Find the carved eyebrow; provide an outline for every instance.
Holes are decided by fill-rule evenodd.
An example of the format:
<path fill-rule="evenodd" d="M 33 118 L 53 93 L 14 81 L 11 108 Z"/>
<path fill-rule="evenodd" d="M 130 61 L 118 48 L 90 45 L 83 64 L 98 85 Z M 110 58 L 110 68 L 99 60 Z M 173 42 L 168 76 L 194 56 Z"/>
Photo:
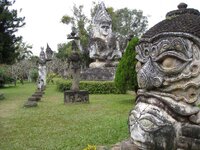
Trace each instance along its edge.
<path fill-rule="evenodd" d="M 143 55 L 142 48 L 143 50 L 142 45 L 137 45 L 135 49 L 136 49 L 136 52 L 137 56 L 136 54 L 136 59 L 141 62 L 144 63 L 147 61 L 147 58 Z"/>
<path fill-rule="evenodd" d="M 188 54 L 189 48 L 189 46 L 187 42 L 185 42 L 185 39 L 181 38 L 172 38 L 174 37 L 167 39 L 161 39 L 153 43 L 155 46 L 156 44 L 160 52 L 161 53 L 165 51 L 173 50 L 179 52 L 183 53 L 184 55 L 189 57 L 189 52 Z"/>
<path fill-rule="evenodd" d="M 159 56 L 154 59 L 154 61 L 157 61 L 166 56 L 172 56 L 176 57 L 181 60 L 187 62 L 191 61 L 193 59 L 189 58 L 187 58 L 189 57 L 182 53 L 177 53 L 176 51 L 168 50 L 163 52 L 159 55 Z"/>

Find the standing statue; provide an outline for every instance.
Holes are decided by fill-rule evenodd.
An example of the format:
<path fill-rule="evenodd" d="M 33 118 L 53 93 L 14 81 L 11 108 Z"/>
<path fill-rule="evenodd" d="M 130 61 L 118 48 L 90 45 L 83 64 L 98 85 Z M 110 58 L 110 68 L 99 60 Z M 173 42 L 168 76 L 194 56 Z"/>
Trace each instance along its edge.
<path fill-rule="evenodd" d="M 50 61 L 53 55 L 53 51 L 50 48 L 48 44 L 47 43 L 46 53 L 45 55 L 44 49 L 45 48 L 41 47 L 41 50 L 39 58 L 39 62 L 38 75 L 39 73 L 38 81 L 38 85 L 37 85 L 39 90 L 41 91 L 42 89 L 43 91 L 46 86 L 46 74 L 47 76 L 46 65 L 47 61 Z"/>
<path fill-rule="evenodd" d="M 200 14 L 198 10 L 187 8 L 186 4 L 182 3 L 178 5 L 178 9 L 167 13 L 166 19 L 160 22 L 146 32 L 142 37 L 136 48 L 137 53 L 136 57 L 138 61 L 137 68 L 137 74 L 139 89 L 137 93 L 136 106 L 130 113 L 129 118 L 129 128 L 132 142 L 140 149 L 155 150 L 196 150 L 200 149 L 200 67 Z"/>
<path fill-rule="evenodd" d="M 42 46 L 41 49 L 39 60 L 39 64 L 38 73 L 39 74 L 38 79 L 38 88 L 40 91 L 43 90 L 46 84 L 46 56 L 44 50 L 44 49 Z"/>
<path fill-rule="evenodd" d="M 74 91 L 79 91 L 79 87 L 80 75 L 81 63 L 81 59 L 80 55 L 78 51 L 78 45 L 75 43 L 79 43 L 75 41 L 77 41 L 81 38 L 79 38 L 76 31 L 75 28 L 72 28 L 72 32 L 68 37 L 68 39 L 72 39 L 73 40 L 72 43 L 72 52 L 68 59 L 68 65 L 69 65 L 68 67 L 70 70 L 71 75 L 73 79 L 72 84 L 71 90 Z"/>
<path fill-rule="evenodd" d="M 90 66 L 92 68 L 104 67 L 109 66 L 116 66 L 118 62 L 118 60 L 122 57 L 122 53 L 120 50 L 119 42 L 116 37 L 115 34 L 112 33 L 112 21 L 110 16 L 106 10 L 105 5 L 102 1 L 98 6 L 98 7 L 97 11 L 92 20 L 92 23 L 93 27 L 90 35 L 90 39 L 89 50 L 90 58 L 94 60 L 96 62 L 91 63 Z"/>
<path fill-rule="evenodd" d="M 78 36 L 78 34 L 75 28 L 73 26 L 71 34 L 68 35 L 68 39 L 72 39 L 72 52 L 68 59 L 68 67 L 70 71 L 70 73 L 72 77 L 72 85 L 70 90 L 68 90 L 64 91 L 64 103 L 75 102 L 89 102 L 89 92 L 84 90 L 79 90 L 80 75 L 81 67 L 81 57 L 79 52 L 78 49 L 80 47 L 78 44 L 80 39 Z"/>

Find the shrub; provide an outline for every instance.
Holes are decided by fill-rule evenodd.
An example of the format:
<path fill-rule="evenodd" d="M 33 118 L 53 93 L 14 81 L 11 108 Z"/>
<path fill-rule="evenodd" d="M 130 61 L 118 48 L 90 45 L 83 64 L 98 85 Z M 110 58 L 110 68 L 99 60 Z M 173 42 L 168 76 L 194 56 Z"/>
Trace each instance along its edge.
<path fill-rule="evenodd" d="M 80 81 L 80 82 L 79 86 L 80 90 L 86 90 L 91 94 L 119 94 L 121 93 L 116 87 L 114 83 L 114 81 Z M 65 81 L 61 80 L 57 82 L 57 89 L 61 92 L 65 91 L 66 90 L 70 90 L 72 83 L 72 81 L 67 80 Z"/>
<path fill-rule="evenodd" d="M 38 76 L 38 70 L 36 69 L 32 69 L 30 73 L 30 77 L 33 82 L 37 82 Z"/>
<path fill-rule="evenodd" d="M 116 86 L 120 91 L 122 93 L 126 93 L 127 90 L 136 90 L 137 88 L 137 77 L 135 69 L 135 66 L 137 62 L 135 58 L 136 54 L 135 49 L 135 47 L 139 40 L 137 39 L 139 38 L 133 38 L 128 44 L 128 45 L 124 54 L 118 65 L 115 76 L 115 80 L 114 81 Z"/>
<path fill-rule="evenodd" d="M 7 65 L 0 65 L 0 87 L 2 87 L 6 84 L 11 83 L 15 81 L 11 75 L 9 74 L 8 67 Z"/>

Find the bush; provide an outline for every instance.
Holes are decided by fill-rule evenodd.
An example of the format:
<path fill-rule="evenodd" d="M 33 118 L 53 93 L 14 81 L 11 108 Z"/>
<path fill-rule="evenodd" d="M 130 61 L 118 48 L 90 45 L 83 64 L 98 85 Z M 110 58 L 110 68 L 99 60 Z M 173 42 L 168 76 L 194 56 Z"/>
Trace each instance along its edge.
<path fill-rule="evenodd" d="M 137 90 L 137 77 L 136 73 L 135 68 L 137 62 L 135 58 L 136 54 L 135 49 L 135 47 L 139 40 L 137 39 L 139 38 L 133 38 L 128 44 L 128 45 L 124 54 L 118 65 L 115 76 L 115 80 L 114 81 L 116 86 L 120 91 L 122 93 L 126 93 L 127 90 Z"/>
<path fill-rule="evenodd" d="M 38 70 L 36 69 L 32 69 L 30 73 L 30 77 L 33 82 L 37 82 L 38 76 Z"/>
<path fill-rule="evenodd" d="M 15 81 L 9 73 L 8 70 L 8 66 L 6 65 L 1 65 L 0 68 L 0 87 L 2 87 L 6 84 L 11 83 Z"/>
<path fill-rule="evenodd" d="M 80 90 L 85 90 L 89 92 L 91 94 L 112 94 L 110 93 L 115 94 L 121 94 L 121 93 L 115 86 L 114 81 L 80 81 L 80 82 L 79 86 Z M 60 92 L 64 92 L 66 90 L 70 90 L 72 83 L 72 81 L 67 80 L 65 81 L 61 80 L 57 82 L 57 88 Z"/>

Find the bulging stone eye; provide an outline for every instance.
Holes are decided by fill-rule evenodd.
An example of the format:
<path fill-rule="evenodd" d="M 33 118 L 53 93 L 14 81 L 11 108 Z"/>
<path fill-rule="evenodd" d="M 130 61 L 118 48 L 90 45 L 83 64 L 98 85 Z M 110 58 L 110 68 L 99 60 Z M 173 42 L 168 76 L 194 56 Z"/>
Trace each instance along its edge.
<path fill-rule="evenodd" d="M 183 54 L 171 51 L 168 51 L 163 53 L 155 59 L 157 65 L 160 70 L 166 73 L 178 73 L 183 70 L 186 65 L 192 60 L 190 59 L 189 59 L 185 56 Z"/>
<path fill-rule="evenodd" d="M 168 57 L 167 57 L 161 61 L 161 64 L 164 69 L 174 69 L 181 65 L 183 63 L 180 59 L 170 56 Z"/>
<path fill-rule="evenodd" d="M 159 129 L 159 125 L 158 127 L 155 123 L 148 119 L 144 118 L 139 120 L 139 124 L 141 125 L 142 129 L 148 132 L 154 131 L 158 129 Z"/>

